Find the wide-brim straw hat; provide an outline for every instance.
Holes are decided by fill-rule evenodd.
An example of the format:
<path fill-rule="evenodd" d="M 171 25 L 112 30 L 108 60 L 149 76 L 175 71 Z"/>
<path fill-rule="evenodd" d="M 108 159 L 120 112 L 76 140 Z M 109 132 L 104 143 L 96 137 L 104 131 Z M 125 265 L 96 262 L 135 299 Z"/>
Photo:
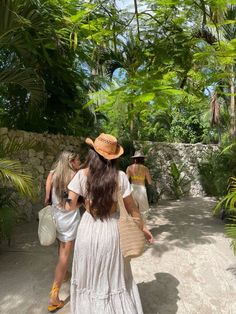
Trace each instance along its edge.
<path fill-rule="evenodd" d="M 141 151 L 136 151 L 134 155 L 130 157 L 133 158 L 143 158 L 147 157 L 140 152 Z"/>
<path fill-rule="evenodd" d="M 90 138 L 86 138 L 85 142 L 92 147 L 93 147 L 96 152 L 103 157 L 108 160 L 116 159 L 117 158 L 121 156 L 124 152 L 124 148 L 120 145 L 115 137 L 109 134 L 101 133 L 94 141 Z"/>

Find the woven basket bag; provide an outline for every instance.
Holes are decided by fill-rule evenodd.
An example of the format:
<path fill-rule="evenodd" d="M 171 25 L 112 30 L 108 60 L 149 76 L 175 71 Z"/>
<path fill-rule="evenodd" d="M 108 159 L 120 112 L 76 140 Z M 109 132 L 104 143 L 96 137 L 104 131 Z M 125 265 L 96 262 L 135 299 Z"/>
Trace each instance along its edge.
<path fill-rule="evenodd" d="M 128 214 L 124 204 L 120 189 L 118 191 L 118 204 L 120 212 L 120 216 L 118 224 L 119 233 L 120 237 L 120 245 L 122 254 L 125 258 L 127 257 L 132 258 L 140 256 L 144 251 L 145 241 L 146 243 L 145 237 L 143 232 L 138 226 L 133 217 Z"/>

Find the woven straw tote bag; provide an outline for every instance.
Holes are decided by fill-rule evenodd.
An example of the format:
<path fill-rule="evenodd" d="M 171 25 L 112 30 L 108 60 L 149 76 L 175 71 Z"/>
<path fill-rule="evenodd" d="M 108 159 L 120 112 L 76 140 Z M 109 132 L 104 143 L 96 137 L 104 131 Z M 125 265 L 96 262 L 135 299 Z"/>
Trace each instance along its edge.
<path fill-rule="evenodd" d="M 120 188 L 118 191 L 118 204 L 120 212 L 120 216 L 118 224 L 119 233 L 120 237 L 120 245 L 122 254 L 125 258 L 127 257 L 132 258 L 140 256 L 144 251 L 145 241 L 146 243 L 145 237 L 143 232 L 138 226 L 133 217 L 129 215 L 125 207 L 121 193 Z"/>

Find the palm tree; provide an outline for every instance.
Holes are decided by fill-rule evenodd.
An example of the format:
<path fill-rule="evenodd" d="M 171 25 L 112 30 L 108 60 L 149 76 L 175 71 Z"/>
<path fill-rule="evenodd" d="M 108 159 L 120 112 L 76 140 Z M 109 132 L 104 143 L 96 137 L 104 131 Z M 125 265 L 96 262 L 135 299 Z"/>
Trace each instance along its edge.
<path fill-rule="evenodd" d="M 137 74 L 139 68 L 144 64 L 145 58 L 144 54 L 143 49 L 140 48 L 140 43 L 137 37 L 130 31 L 128 37 L 125 41 L 117 39 L 116 46 L 114 50 L 109 47 L 98 47 L 95 55 L 97 60 L 97 72 L 102 75 L 107 77 L 107 79 L 111 81 L 114 75 L 114 72 L 118 69 L 122 69 L 124 70 L 127 82 L 131 82 L 132 78 Z M 127 106 L 129 129 L 132 138 L 136 136 L 135 115 L 138 120 L 138 115 L 137 111 L 134 115 L 134 106 L 132 102 L 128 102 Z"/>
<path fill-rule="evenodd" d="M 210 45 L 214 45 L 218 43 L 215 48 L 219 50 L 221 47 L 221 42 L 225 43 L 229 43 L 236 38 L 236 26 L 234 21 L 236 20 L 236 5 L 225 5 L 224 10 L 222 7 L 212 6 L 206 6 L 202 0 L 202 10 L 203 16 L 202 27 L 195 33 L 195 37 L 201 38 L 205 41 Z M 225 65 L 224 72 L 229 74 L 226 83 L 229 87 L 227 92 L 230 93 L 229 105 L 228 107 L 230 118 L 230 124 L 229 131 L 231 138 L 235 137 L 236 133 L 235 92 L 235 61 L 230 64 Z M 214 24 L 214 28 L 210 28 L 206 26 L 207 20 Z M 218 85 L 222 85 L 222 78 L 218 84 Z M 219 90 L 223 87 L 219 86 Z M 224 95 L 224 89 L 223 92 Z"/>

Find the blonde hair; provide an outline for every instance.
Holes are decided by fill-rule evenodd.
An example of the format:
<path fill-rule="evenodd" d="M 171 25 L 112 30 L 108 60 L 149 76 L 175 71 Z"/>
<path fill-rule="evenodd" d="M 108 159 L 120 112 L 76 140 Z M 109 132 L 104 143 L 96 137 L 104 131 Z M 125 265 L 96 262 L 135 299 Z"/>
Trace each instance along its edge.
<path fill-rule="evenodd" d="M 55 164 L 55 166 L 53 172 L 53 176 L 52 180 L 54 189 L 60 205 L 64 205 L 65 203 L 65 195 L 68 191 L 67 187 L 69 183 L 74 175 L 76 171 L 72 166 L 71 161 L 79 157 L 78 153 L 67 151 L 63 151 L 60 155 Z"/>

